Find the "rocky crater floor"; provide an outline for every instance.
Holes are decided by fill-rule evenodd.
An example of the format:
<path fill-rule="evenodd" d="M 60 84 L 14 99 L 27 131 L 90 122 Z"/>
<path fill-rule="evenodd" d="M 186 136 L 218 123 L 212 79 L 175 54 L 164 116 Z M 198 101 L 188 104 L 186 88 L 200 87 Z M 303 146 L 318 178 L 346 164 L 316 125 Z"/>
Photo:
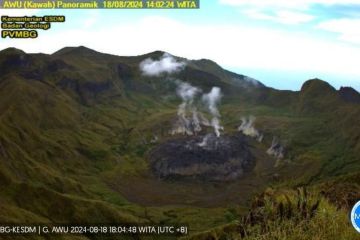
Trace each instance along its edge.
<path fill-rule="evenodd" d="M 252 154 L 248 143 L 245 136 L 241 134 L 231 135 L 224 135 L 217 137 L 214 133 L 201 136 L 190 136 L 169 140 L 158 145 L 151 151 L 149 156 L 151 168 L 154 174 L 158 177 L 162 179 L 196 178 L 198 179 L 220 181 L 228 181 L 237 179 L 246 172 L 250 172 L 255 165 L 255 158 Z"/>

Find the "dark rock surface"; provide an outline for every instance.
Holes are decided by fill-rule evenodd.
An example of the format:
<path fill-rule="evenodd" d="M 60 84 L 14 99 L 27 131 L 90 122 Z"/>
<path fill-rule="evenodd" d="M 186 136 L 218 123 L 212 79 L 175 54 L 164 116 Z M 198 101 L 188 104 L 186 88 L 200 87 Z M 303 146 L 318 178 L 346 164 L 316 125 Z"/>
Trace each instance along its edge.
<path fill-rule="evenodd" d="M 251 171 L 255 164 L 255 159 L 251 153 L 245 137 L 241 134 L 229 136 L 225 135 L 218 138 L 213 134 L 209 134 L 205 136 L 197 136 L 185 137 L 168 141 L 159 145 L 152 150 L 150 154 L 150 160 L 151 168 L 154 174 L 161 178 L 196 178 L 205 180 L 226 181 L 233 180 L 241 176 L 245 172 Z"/>
<path fill-rule="evenodd" d="M 339 91 L 340 96 L 344 101 L 352 103 L 360 103 L 360 93 L 358 92 L 354 89 L 350 87 L 341 87 Z"/>

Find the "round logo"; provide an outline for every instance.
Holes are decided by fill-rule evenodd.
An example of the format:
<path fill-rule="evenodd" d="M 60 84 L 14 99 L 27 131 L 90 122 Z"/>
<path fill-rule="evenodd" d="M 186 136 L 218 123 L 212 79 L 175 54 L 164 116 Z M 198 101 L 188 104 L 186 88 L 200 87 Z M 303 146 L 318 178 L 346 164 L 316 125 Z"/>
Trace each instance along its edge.
<path fill-rule="evenodd" d="M 360 201 L 358 201 L 354 206 L 351 212 L 351 221 L 354 228 L 360 233 Z"/>

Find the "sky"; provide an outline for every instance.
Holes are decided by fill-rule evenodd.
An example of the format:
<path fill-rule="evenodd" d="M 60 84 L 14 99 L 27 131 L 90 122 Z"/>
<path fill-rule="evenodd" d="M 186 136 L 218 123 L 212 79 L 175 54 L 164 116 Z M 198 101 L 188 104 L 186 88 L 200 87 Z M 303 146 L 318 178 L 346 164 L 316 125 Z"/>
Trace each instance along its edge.
<path fill-rule="evenodd" d="M 0 49 L 15 47 L 30 53 L 52 53 L 66 46 L 85 46 L 101 52 L 124 56 L 138 55 L 158 50 L 162 50 L 174 55 L 194 59 L 211 59 L 226 69 L 255 78 L 268 86 L 280 89 L 299 90 L 305 80 L 319 78 L 325 80 L 337 88 L 341 86 L 350 86 L 360 91 L 360 0 L 201 0 L 201 9 L 179 10 L 29 10 L 0 10 L 0 15 L 66 15 L 66 23 L 54 23 L 49 30 L 39 30 L 39 37 L 35 39 L 0 39 Z"/>

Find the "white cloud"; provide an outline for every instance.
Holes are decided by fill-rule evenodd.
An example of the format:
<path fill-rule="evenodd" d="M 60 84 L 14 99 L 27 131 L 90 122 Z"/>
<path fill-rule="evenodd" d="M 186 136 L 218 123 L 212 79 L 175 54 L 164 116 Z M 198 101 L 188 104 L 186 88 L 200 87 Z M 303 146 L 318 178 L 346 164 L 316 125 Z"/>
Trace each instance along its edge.
<path fill-rule="evenodd" d="M 309 22 L 313 20 L 314 16 L 307 14 L 299 12 L 284 10 L 277 11 L 272 15 L 266 13 L 260 10 L 256 9 L 248 9 L 241 12 L 245 13 L 248 16 L 255 19 L 265 20 L 269 20 L 280 23 L 285 24 L 297 24 Z"/>
<path fill-rule="evenodd" d="M 334 5 L 360 5 L 360 0 L 219 0 L 220 4 L 238 7 L 241 12 L 246 14 L 247 16 L 251 18 L 264 20 L 268 20 L 284 24 L 297 24 L 309 22 L 315 19 L 316 16 L 308 14 L 309 10 L 310 10 L 317 5 L 329 6 Z"/>
<path fill-rule="evenodd" d="M 140 63 L 140 69 L 143 75 L 150 76 L 158 76 L 164 73 L 168 73 L 169 74 L 180 71 L 184 68 L 185 64 L 184 62 L 178 62 L 174 57 L 167 53 L 166 53 L 158 60 L 154 60 L 150 58 L 146 59 Z"/>
<path fill-rule="evenodd" d="M 56 31 L 41 32 L 38 39 L 26 40 L 0 40 L 0 49 L 12 46 L 31 52 L 42 52 L 51 53 L 63 47 L 84 45 L 98 51 L 120 55 L 138 55 L 157 50 L 163 50 L 172 54 L 193 59 L 206 58 L 211 59 L 228 68 L 245 69 L 243 68 L 261 69 L 271 71 L 284 71 L 317 72 L 340 75 L 345 77 L 351 75 L 360 77 L 360 69 L 358 65 L 358 59 L 360 59 L 360 48 L 320 39 L 300 33 L 283 31 L 229 24 L 224 25 L 220 24 L 215 25 L 192 23 L 194 24 L 185 24 L 173 19 L 161 17 L 145 17 L 138 21 L 133 21 L 101 28 L 85 29 L 67 29 Z"/>
<path fill-rule="evenodd" d="M 336 33 L 340 34 L 340 39 L 344 41 L 348 41 L 348 42 L 360 44 L 360 19 L 335 19 L 333 20 L 325 21 L 317 25 L 317 28 Z"/>

